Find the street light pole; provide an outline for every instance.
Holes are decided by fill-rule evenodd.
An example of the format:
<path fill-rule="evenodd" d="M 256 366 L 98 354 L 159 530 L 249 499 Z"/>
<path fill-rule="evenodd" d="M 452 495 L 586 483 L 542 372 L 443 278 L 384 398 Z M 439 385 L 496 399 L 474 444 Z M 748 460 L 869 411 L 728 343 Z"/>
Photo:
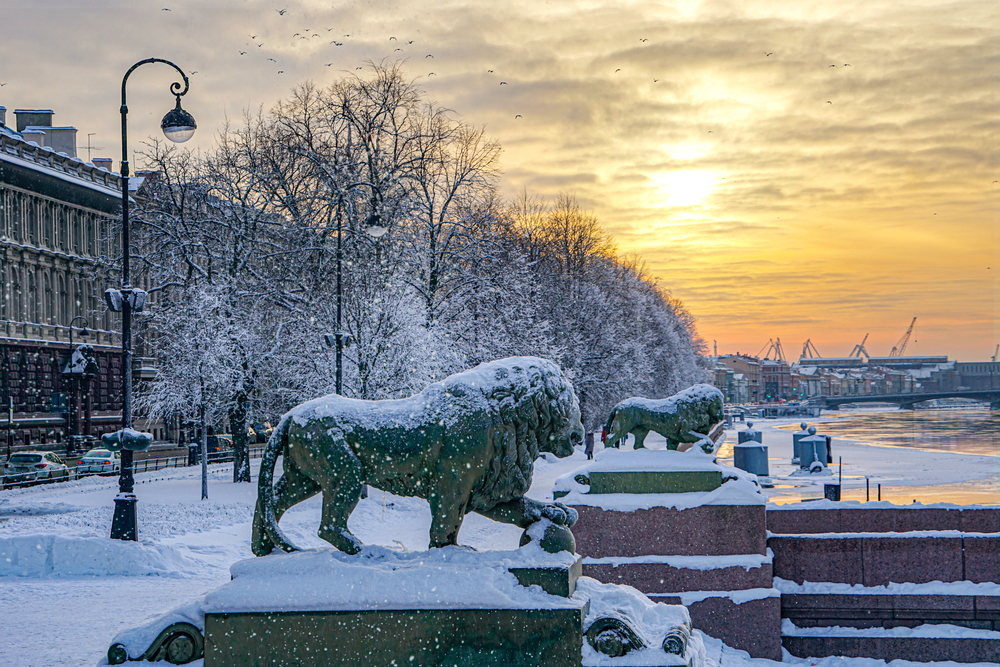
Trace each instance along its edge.
<path fill-rule="evenodd" d="M 131 404 L 132 376 L 131 322 L 133 310 L 141 311 L 145 303 L 145 291 L 133 289 L 130 283 L 130 261 L 129 186 L 129 166 L 127 156 L 127 119 L 126 84 L 131 73 L 144 64 L 159 62 L 173 67 L 183 78 L 183 86 L 176 81 L 169 86 L 176 99 L 176 107 L 164 116 L 160 126 L 165 136 L 176 143 L 187 141 L 194 133 L 196 126 L 194 118 L 180 107 L 180 97 L 188 92 L 189 82 L 187 75 L 174 63 L 160 58 L 148 58 L 134 64 L 125 74 L 122 81 L 120 110 L 122 143 L 121 175 L 122 213 L 122 290 L 107 290 L 105 297 L 111 309 L 122 311 L 122 430 L 109 439 L 101 438 L 107 443 L 115 443 L 122 450 L 119 487 L 111 530 L 111 539 L 137 541 L 136 497 L 134 493 L 133 451 L 144 449 L 152 439 L 146 435 L 132 432 L 132 408 Z"/>

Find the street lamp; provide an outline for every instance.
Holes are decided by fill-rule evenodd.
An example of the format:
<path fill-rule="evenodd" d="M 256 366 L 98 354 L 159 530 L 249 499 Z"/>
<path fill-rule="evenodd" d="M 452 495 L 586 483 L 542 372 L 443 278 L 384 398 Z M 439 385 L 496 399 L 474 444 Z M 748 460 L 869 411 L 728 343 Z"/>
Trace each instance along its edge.
<path fill-rule="evenodd" d="M 81 338 L 89 335 L 88 329 L 89 325 L 89 320 L 82 316 L 77 316 L 72 319 L 69 325 L 69 344 L 72 349 L 73 342 L 73 335 L 74 323 L 78 320 L 82 320 L 84 324 L 80 333 Z"/>
<path fill-rule="evenodd" d="M 114 434 L 106 434 L 101 438 L 106 447 L 122 450 L 118 495 L 115 499 L 115 510 L 111 530 L 111 539 L 137 541 L 136 497 L 134 493 L 133 452 L 147 449 L 152 442 L 151 434 L 137 432 L 132 429 L 131 398 L 132 363 L 131 338 L 131 311 L 142 311 L 146 300 L 146 291 L 131 287 L 129 270 L 130 250 L 130 235 L 128 199 L 129 169 L 127 155 L 127 120 L 126 83 L 131 73 L 141 65 L 158 62 L 173 67 L 183 79 L 183 85 L 175 81 L 169 86 L 176 99 L 176 106 L 163 117 L 160 126 L 166 138 L 176 143 L 185 142 L 193 136 L 196 126 L 194 118 L 180 106 L 180 97 L 188 93 L 189 83 L 187 75 L 174 63 L 160 58 L 148 58 L 134 64 L 125 74 L 122 81 L 120 106 L 122 137 L 121 182 L 122 206 L 122 286 L 120 290 L 110 289 L 105 292 L 105 299 L 110 309 L 122 312 L 122 429 Z"/>
<path fill-rule="evenodd" d="M 342 353 L 346 336 L 342 330 L 342 237 L 343 233 L 341 209 L 343 201 L 343 195 L 338 199 L 337 220 L 337 236 L 336 269 L 337 277 L 336 290 L 337 302 L 336 331 L 334 335 L 334 342 L 336 350 L 336 394 L 342 395 Z M 387 227 L 381 225 L 378 214 L 373 212 L 367 220 L 365 231 L 369 236 L 376 239 L 382 236 L 388 231 Z M 330 339 L 326 338 L 327 345 L 330 345 Z"/>

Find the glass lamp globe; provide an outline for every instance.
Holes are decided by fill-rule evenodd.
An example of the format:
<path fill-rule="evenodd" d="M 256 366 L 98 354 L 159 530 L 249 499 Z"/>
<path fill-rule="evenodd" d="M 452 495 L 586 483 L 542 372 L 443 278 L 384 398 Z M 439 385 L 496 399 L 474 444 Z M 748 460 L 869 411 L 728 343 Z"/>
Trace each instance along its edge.
<path fill-rule="evenodd" d="M 194 134 L 197 126 L 195 120 L 191 114 L 181 108 L 179 95 L 178 95 L 175 108 L 168 112 L 163 118 L 161 124 L 161 128 L 166 138 L 175 143 L 182 143 L 188 141 Z"/>
<path fill-rule="evenodd" d="M 376 214 L 372 214 L 367 221 L 365 230 L 366 234 L 373 238 L 378 238 L 387 233 L 389 227 L 381 226 L 379 216 Z"/>

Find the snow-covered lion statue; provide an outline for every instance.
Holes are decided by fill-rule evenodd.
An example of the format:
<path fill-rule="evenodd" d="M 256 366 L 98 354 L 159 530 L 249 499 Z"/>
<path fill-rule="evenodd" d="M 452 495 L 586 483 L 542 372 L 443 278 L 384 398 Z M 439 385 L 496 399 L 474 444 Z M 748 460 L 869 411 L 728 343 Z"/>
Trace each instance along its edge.
<path fill-rule="evenodd" d="M 612 409 L 605 428 L 605 443 L 616 443 L 630 432 L 635 436 L 634 449 L 644 448 L 643 442 L 650 430 L 660 433 L 667 441 L 668 449 L 676 450 L 681 442 L 695 443 L 707 436 L 714 425 L 723 420 L 724 398 L 720 390 L 708 384 L 697 384 L 668 398 L 656 400 L 637 397 L 628 398 L 620 402 Z"/>
<path fill-rule="evenodd" d="M 370 401 L 331 395 L 300 404 L 283 416 L 265 448 L 259 476 L 258 498 L 253 525 L 252 550 L 258 556 L 267 555 L 275 545 L 286 551 L 296 551 L 277 524 L 286 509 L 322 491 L 322 520 L 318 535 L 345 553 L 357 553 L 362 546 L 346 525 L 365 483 L 394 494 L 428 499 L 431 511 L 430 547 L 454 546 L 465 514 L 474 511 L 490 518 L 525 528 L 544 518 L 567 528 L 576 522 L 576 512 L 560 504 L 538 502 L 523 497 L 531 483 L 534 461 L 542 450 L 565 458 L 583 438 L 578 400 L 571 384 L 553 362 L 533 357 L 517 357 L 489 362 L 447 378 L 406 399 Z M 273 485 L 277 456 L 283 455 L 283 476 Z"/>

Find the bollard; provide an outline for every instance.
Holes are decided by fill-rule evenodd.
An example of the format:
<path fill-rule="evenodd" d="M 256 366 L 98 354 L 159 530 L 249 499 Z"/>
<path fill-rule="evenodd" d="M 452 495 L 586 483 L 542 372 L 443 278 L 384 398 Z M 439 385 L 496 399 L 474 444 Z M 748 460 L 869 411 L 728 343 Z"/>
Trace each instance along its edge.
<path fill-rule="evenodd" d="M 816 463 L 825 468 L 827 459 L 826 444 L 826 437 L 821 435 L 812 435 L 802 438 L 799 442 L 800 456 L 799 466 L 804 469 L 810 469 Z M 811 426 L 809 430 L 814 430 Z"/>
<path fill-rule="evenodd" d="M 753 441 L 760 443 L 762 443 L 762 436 L 761 432 L 753 429 L 753 422 L 747 422 L 748 429 L 738 432 L 738 444 Z"/>
<path fill-rule="evenodd" d="M 801 422 L 800 425 L 801 430 L 798 432 L 793 434 L 793 449 L 792 464 L 800 463 L 801 457 L 800 447 L 799 444 L 802 438 L 815 434 L 815 429 L 807 430 L 807 426 L 806 422 Z"/>

